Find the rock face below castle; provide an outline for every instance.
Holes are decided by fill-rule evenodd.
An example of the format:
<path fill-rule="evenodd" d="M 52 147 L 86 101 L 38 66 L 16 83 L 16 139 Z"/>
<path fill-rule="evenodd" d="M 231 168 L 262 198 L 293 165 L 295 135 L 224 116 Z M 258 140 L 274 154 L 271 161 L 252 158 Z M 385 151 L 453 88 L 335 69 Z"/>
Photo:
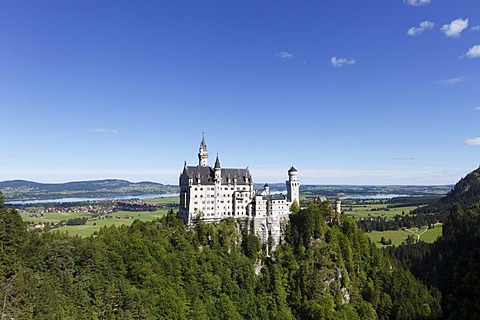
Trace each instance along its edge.
<path fill-rule="evenodd" d="M 279 194 L 271 194 L 267 183 L 262 190 L 255 191 L 253 187 L 253 180 L 248 168 L 243 169 L 237 168 L 222 168 L 217 154 L 214 167 L 208 166 L 208 153 L 204 137 L 202 137 L 198 155 L 199 162 L 197 166 L 189 166 L 185 163 L 179 179 L 180 191 L 180 202 L 179 217 L 189 226 L 201 220 L 205 222 L 218 222 L 223 219 L 230 217 L 237 219 L 252 221 L 255 234 L 259 236 L 265 244 L 271 236 L 275 246 L 279 243 L 282 235 L 283 227 L 287 224 L 291 206 L 294 202 L 299 203 L 299 189 L 300 183 L 297 179 L 297 170 L 292 166 L 288 172 L 288 180 L 286 181 L 287 195 Z"/>

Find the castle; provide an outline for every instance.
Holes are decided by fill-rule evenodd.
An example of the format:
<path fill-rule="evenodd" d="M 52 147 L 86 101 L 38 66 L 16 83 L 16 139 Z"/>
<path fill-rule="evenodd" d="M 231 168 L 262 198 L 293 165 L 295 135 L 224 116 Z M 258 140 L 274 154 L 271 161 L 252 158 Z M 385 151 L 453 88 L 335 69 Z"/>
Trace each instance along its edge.
<path fill-rule="evenodd" d="M 197 166 L 187 166 L 186 161 L 179 179 L 180 191 L 180 206 L 178 214 L 188 227 L 200 220 L 207 222 L 217 222 L 229 217 L 253 222 L 253 228 L 255 233 L 265 244 L 271 235 L 275 246 L 280 242 L 282 230 L 287 224 L 291 206 L 295 201 L 299 205 L 299 189 L 300 183 L 297 179 L 297 170 L 292 166 L 288 171 L 288 180 L 286 181 L 287 195 L 270 193 L 268 184 L 264 185 L 263 190 L 254 191 L 253 180 L 248 167 L 244 169 L 238 168 L 221 168 L 218 154 L 213 168 L 208 165 L 208 151 L 203 135 L 199 149 Z"/>

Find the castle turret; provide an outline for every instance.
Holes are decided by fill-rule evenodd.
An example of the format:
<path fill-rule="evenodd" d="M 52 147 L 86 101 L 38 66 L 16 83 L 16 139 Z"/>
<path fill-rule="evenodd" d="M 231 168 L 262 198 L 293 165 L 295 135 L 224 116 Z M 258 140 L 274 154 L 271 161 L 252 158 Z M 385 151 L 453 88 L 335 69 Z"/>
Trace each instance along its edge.
<path fill-rule="evenodd" d="M 198 157 L 199 161 L 199 166 L 206 167 L 208 166 L 208 156 L 207 147 L 205 141 L 203 133 L 202 135 L 202 140 L 199 149 Z"/>
<path fill-rule="evenodd" d="M 219 184 L 221 183 L 221 168 L 219 159 L 218 154 L 217 155 L 214 168 L 215 182 Z"/>
<path fill-rule="evenodd" d="M 265 183 L 264 187 L 264 191 L 266 195 L 270 194 L 270 189 L 268 183 Z"/>
<path fill-rule="evenodd" d="M 287 182 L 286 180 L 287 192 L 287 200 L 292 203 L 295 201 L 299 204 L 300 204 L 299 195 L 299 189 L 300 181 L 297 180 L 297 175 L 298 171 L 292 166 L 288 171 L 289 180 Z"/>
<path fill-rule="evenodd" d="M 335 211 L 337 214 L 341 214 L 341 202 L 340 198 L 338 198 L 335 203 Z"/>

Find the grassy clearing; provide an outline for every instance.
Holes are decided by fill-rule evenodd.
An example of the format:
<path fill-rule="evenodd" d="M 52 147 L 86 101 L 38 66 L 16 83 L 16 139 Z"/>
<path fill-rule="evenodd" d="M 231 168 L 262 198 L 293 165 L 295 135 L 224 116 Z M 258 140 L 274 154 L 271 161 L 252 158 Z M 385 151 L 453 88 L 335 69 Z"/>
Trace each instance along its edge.
<path fill-rule="evenodd" d="M 158 198 L 146 199 L 143 201 L 155 204 L 171 204 L 169 203 L 179 204 L 179 196 L 174 196 L 172 197 L 162 197 Z"/>
<path fill-rule="evenodd" d="M 44 213 L 45 218 L 33 218 L 29 216 L 31 215 L 25 214 L 21 215 L 23 220 L 29 222 L 33 222 L 37 223 L 44 222 L 42 223 L 49 222 L 59 222 L 57 221 L 72 219 L 86 217 L 90 217 L 92 216 L 88 213 L 84 212 L 67 212 L 63 213 Z"/>
<path fill-rule="evenodd" d="M 155 211 L 143 211 L 139 212 L 123 211 L 112 213 L 102 219 L 87 221 L 86 225 L 74 226 L 66 226 L 51 230 L 57 232 L 65 232 L 71 235 L 78 235 L 84 237 L 92 235 L 95 231 L 99 231 L 102 227 L 106 226 L 108 227 L 114 225 L 118 226 L 123 225 L 128 225 L 132 224 L 134 220 L 149 221 L 159 218 L 167 214 L 170 209 L 160 209 Z M 38 223 L 43 222 L 52 222 L 77 218 L 86 217 L 91 217 L 91 215 L 83 212 L 84 213 L 45 213 L 45 218 L 31 218 L 27 215 L 22 215 L 23 221 L 30 221 Z"/>
<path fill-rule="evenodd" d="M 435 228 L 429 230 L 421 236 L 421 240 L 426 242 L 429 243 L 433 243 L 436 239 L 442 235 L 442 233 L 443 227 L 441 223 L 437 223 L 439 224 L 435 224 Z"/>
<path fill-rule="evenodd" d="M 370 217 L 368 216 L 375 217 L 381 216 L 386 217 L 393 217 L 397 215 L 402 215 L 402 213 L 409 214 L 413 210 L 419 207 L 415 206 L 411 206 L 394 208 L 387 208 L 390 210 L 380 210 L 386 208 L 387 204 L 370 204 L 368 205 L 357 205 L 349 206 L 347 205 L 342 208 L 344 210 L 344 214 L 355 218 Z M 374 211 L 371 210 L 374 209 Z"/>
<path fill-rule="evenodd" d="M 416 228 L 408 229 L 410 232 L 406 230 L 397 230 L 377 231 L 373 231 L 365 234 L 378 246 L 380 247 L 384 247 L 386 246 L 380 243 L 381 238 L 390 239 L 392 240 L 392 244 L 397 246 L 406 240 L 409 235 L 413 235 L 416 240 L 419 233 L 420 235 L 420 240 L 430 243 L 434 242 L 442 233 L 442 223 L 435 224 L 435 228 L 429 229 L 428 230 L 426 226 L 420 229 Z"/>

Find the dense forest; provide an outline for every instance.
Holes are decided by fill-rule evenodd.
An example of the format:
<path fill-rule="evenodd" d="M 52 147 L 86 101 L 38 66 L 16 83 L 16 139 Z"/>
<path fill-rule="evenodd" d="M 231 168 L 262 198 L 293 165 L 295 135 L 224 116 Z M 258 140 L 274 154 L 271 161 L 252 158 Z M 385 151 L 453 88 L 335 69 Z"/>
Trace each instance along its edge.
<path fill-rule="evenodd" d="M 398 247 L 393 247 L 388 249 L 404 266 L 408 268 L 420 279 L 428 285 L 438 288 L 442 294 L 442 310 L 446 319 L 480 319 L 480 259 L 480 167 L 459 181 L 448 195 L 436 203 L 416 211 L 422 216 L 421 212 L 429 212 L 437 210 L 445 213 L 443 220 L 443 235 L 432 244 L 421 242 L 415 243 L 411 241 Z"/>
<path fill-rule="evenodd" d="M 233 218 L 217 224 L 199 224 L 193 229 L 188 230 L 173 212 L 161 219 L 150 222 L 136 221 L 130 226 L 104 228 L 95 237 L 81 238 L 55 232 L 27 231 L 17 210 L 6 208 L 0 200 L 0 295 L 2 319 L 435 319 L 441 317 L 439 290 L 425 286 L 398 262 L 372 244 L 352 219 L 344 217 L 326 221 L 325 217 L 331 217 L 332 211 L 328 203 L 314 204 L 291 215 L 291 221 L 282 244 L 271 250 L 271 244 L 263 247 L 258 238 L 249 231 L 248 224 L 238 224 Z"/>
<path fill-rule="evenodd" d="M 396 248 L 390 248 L 389 251 L 400 260 L 403 265 L 408 268 L 419 278 L 429 285 L 437 287 L 442 293 L 443 298 L 442 305 L 446 319 L 480 319 L 480 289 L 480 202 L 467 208 L 459 204 L 453 206 L 443 225 L 443 235 L 434 244 L 427 244 L 423 242 L 415 243 L 406 243 Z"/>

